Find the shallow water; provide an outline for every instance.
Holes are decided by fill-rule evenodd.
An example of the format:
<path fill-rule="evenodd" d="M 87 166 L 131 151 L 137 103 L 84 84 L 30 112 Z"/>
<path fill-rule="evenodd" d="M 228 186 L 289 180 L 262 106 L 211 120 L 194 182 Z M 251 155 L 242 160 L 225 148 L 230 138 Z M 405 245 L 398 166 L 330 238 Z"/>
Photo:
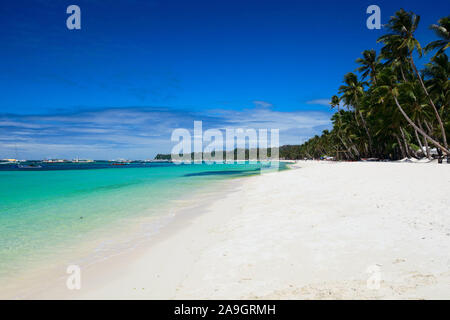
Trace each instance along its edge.
<path fill-rule="evenodd" d="M 70 256 L 80 247 L 105 235 L 122 232 L 136 220 L 160 215 L 173 202 L 215 181 L 260 173 L 261 164 L 203 164 L 177 165 L 170 163 L 157 163 L 135 164 L 113 168 L 107 164 L 93 163 L 91 164 L 60 164 L 44 166 L 40 169 L 24 170 L 3 167 L 0 174 L 0 278 L 22 271 L 60 256 Z"/>

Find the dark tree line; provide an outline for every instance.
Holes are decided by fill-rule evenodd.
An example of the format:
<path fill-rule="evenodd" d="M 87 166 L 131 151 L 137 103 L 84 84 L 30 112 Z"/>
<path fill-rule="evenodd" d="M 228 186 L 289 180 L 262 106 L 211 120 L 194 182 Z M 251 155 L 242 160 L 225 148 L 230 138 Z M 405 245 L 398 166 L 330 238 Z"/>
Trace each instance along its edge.
<path fill-rule="evenodd" d="M 431 157 L 430 149 L 435 149 L 440 156 L 449 156 L 449 150 L 447 138 L 450 133 L 450 113 L 448 109 L 450 94 L 450 65 L 445 51 L 450 45 L 450 16 L 440 19 L 437 24 L 431 26 L 439 39 L 430 43 L 423 48 L 415 37 L 415 33 L 419 25 L 420 17 L 414 13 L 401 9 L 395 13 L 386 26 L 388 33 L 377 39 L 383 46 L 379 55 L 373 49 L 364 51 L 361 58 L 356 60 L 358 75 L 352 72 L 346 74 L 337 94 L 331 98 L 331 107 L 337 111 L 331 118 L 333 126 L 332 131 L 326 130 L 321 135 L 313 137 L 300 146 L 290 146 L 287 158 L 318 158 L 325 155 L 338 156 L 342 159 L 354 160 L 373 157 L 387 159 L 396 159 L 408 157 Z M 419 70 L 414 57 L 427 53 L 430 57 L 423 69 Z"/>

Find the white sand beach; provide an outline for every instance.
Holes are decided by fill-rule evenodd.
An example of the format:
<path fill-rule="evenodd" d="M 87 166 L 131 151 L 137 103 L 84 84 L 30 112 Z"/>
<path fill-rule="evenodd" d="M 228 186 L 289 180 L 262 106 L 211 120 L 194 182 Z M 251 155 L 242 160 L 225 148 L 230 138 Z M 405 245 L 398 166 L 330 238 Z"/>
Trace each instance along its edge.
<path fill-rule="evenodd" d="M 227 181 L 231 189 L 212 202 L 195 209 L 189 214 L 181 215 L 156 238 L 150 246 L 106 260 L 82 271 L 82 289 L 69 291 L 62 279 L 59 287 L 28 298 L 139 299 L 399 299 L 450 299 L 450 165 L 414 163 L 364 163 L 300 162 L 292 170 Z"/>

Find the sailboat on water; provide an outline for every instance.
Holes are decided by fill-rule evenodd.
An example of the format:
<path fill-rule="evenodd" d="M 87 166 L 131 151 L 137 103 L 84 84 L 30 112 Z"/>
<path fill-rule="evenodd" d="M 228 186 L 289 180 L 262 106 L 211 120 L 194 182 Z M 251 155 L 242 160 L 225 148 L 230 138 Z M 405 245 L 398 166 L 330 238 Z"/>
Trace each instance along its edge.
<path fill-rule="evenodd" d="M 17 168 L 22 169 L 38 169 L 43 167 L 37 163 L 33 162 L 29 163 L 25 163 L 28 161 L 24 160 L 20 161 L 21 160 L 12 159 L 15 160 L 16 166 Z M 18 158 L 17 144 L 15 147 L 16 158 Z"/>

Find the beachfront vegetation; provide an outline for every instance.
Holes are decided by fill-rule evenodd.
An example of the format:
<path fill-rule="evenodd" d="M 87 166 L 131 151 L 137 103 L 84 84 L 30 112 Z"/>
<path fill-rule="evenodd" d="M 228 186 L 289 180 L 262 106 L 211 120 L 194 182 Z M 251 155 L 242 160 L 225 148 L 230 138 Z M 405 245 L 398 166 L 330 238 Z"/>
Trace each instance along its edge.
<path fill-rule="evenodd" d="M 337 110 L 331 119 L 333 127 L 331 131 L 325 129 L 321 136 L 315 136 L 299 146 L 285 147 L 287 154 L 280 151 L 280 157 L 291 158 L 319 158 L 325 155 L 351 160 L 366 158 L 396 159 L 408 157 L 431 157 L 430 149 L 436 150 L 439 156 L 449 155 L 448 137 L 450 136 L 450 112 L 448 108 L 450 97 L 450 64 L 445 52 L 450 45 L 450 16 L 440 19 L 437 24 L 430 26 L 439 39 L 423 47 L 414 36 L 419 25 L 420 17 L 414 13 L 401 9 L 392 16 L 385 27 L 388 33 L 382 36 L 377 41 L 383 45 L 379 54 L 374 49 L 364 51 L 361 57 L 356 60 L 357 69 L 344 75 L 343 83 L 331 100 L 331 108 Z M 430 57 L 420 71 L 417 65 L 416 59 L 426 55 Z"/>

